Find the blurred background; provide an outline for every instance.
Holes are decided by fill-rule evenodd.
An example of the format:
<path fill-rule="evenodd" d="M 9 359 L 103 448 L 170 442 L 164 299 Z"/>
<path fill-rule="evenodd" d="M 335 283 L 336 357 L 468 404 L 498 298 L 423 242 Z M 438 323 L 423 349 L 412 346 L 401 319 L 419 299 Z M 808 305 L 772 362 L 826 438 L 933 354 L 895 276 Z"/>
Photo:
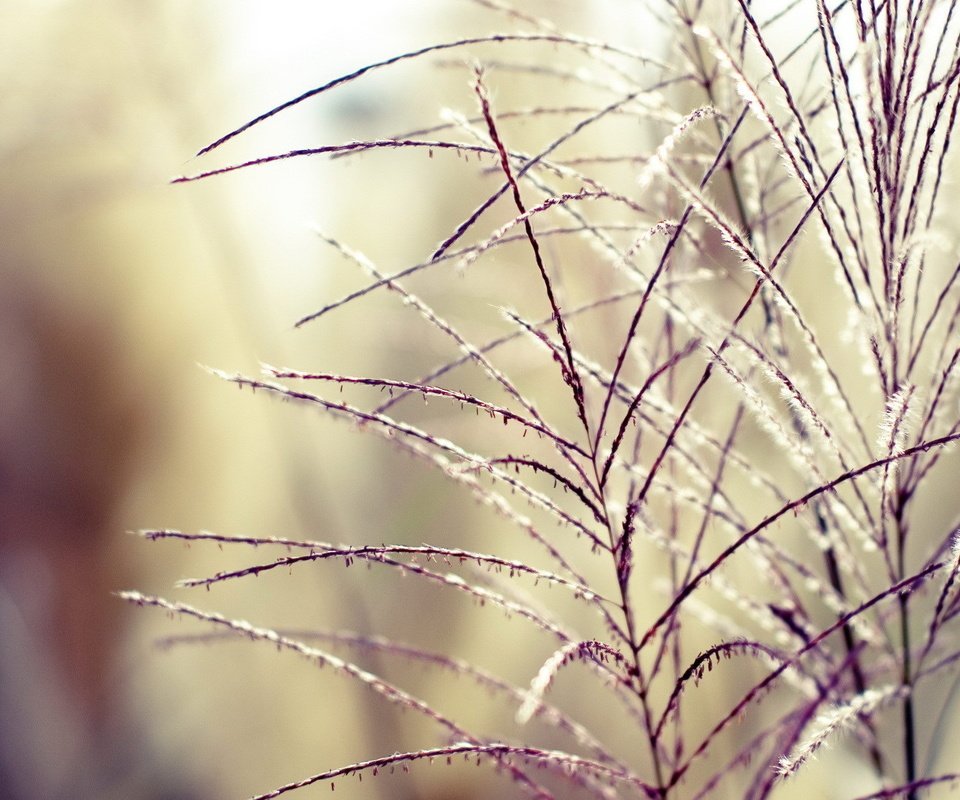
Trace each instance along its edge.
<path fill-rule="evenodd" d="M 126 587 L 168 593 L 174 580 L 213 568 L 217 555 L 144 542 L 124 533 L 150 525 L 350 540 L 351 488 L 376 462 L 340 458 L 340 470 L 314 469 L 342 444 L 319 430 L 314 441 L 281 409 L 240 395 L 196 365 L 257 372 L 261 361 L 320 367 L 327 354 L 376 344 L 292 331 L 292 322 L 335 292 L 337 279 L 311 225 L 355 232 L 368 195 L 395 181 L 383 159 L 360 187 L 345 169 L 323 172 L 296 165 L 234 181 L 171 187 L 168 178 L 194 168 L 189 156 L 228 127 L 315 83 L 440 34 L 444 20 L 430 4 L 261 2 L 128 3 L 124 0 L 48 0 L 0 4 L 0 156 L 4 177 L 0 211 L 0 632 L 0 798 L 235 798 L 368 753 L 364 716 L 350 713 L 351 704 L 368 700 L 338 677 L 316 687 L 309 666 L 235 650 L 159 652 L 154 641 L 170 628 L 163 616 L 131 610 L 110 593 Z M 390 77 L 376 86 L 353 88 L 283 118 L 225 157 L 389 132 L 417 117 L 428 96 Z M 317 617 L 365 627 L 362 594 L 347 595 L 336 573 L 291 588 L 290 595 Z M 428 215 L 410 207 L 410 218 L 380 223 L 384 249 L 403 261 L 432 223 Z M 267 624 L 283 623 L 280 601 L 249 594 L 249 615 Z"/>

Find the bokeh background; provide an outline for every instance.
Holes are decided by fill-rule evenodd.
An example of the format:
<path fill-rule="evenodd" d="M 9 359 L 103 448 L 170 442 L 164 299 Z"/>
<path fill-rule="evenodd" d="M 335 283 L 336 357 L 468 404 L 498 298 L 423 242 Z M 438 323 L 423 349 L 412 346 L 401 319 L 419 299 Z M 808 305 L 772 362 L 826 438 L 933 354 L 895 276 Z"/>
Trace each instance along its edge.
<path fill-rule="evenodd" d="M 128 587 L 167 592 L 175 579 L 211 568 L 214 554 L 149 545 L 124 533 L 147 525 L 352 539 L 357 491 L 377 477 L 377 462 L 346 456 L 342 442 L 230 390 L 197 364 L 257 372 L 259 360 L 320 365 L 327 354 L 378 345 L 339 337 L 337 331 L 293 333 L 292 320 L 316 304 L 337 283 L 311 225 L 357 231 L 369 196 L 396 182 L 387 160 L 371 166 L 358 186 L 356 172 L 285 168 L 238 181 L 174 188 L 167 179 L 190 168 L 190 155 L 228 126 L 310 85 L 396 49 L 427 41 L 445 26 L 444 18 L 430 4 L 261 2 L 130 3 L 125 0 L 68 0 L 0 4 L 0 160 L 5 178 L 0 196 L 0 366 L 0 636 L 0 797 L 21 800 L 53 798 L 198 798 L 246 796 L 320 767 L 365 755 L 375 728 L 351 708 L 366 701 L 338 678 L 318 686 L 307 671 L 251 651 L 161 653 L 154 643 L 165 621 L 127 608 L 110 593 Z M 415 86 L 388 78 L 280 119 L 248 151 L 366 136 L 413 119 L 429 98 Z M 365 627 L 364 597 L 326 576 L 299 585 L 288 594 L 317 617 Z M 380 223 L 382 249 L 403 260 L 431 224 L 427 189 L 420 208 Z M 249 615 L 274 625 L 283 622 L 280 599 L 263 592 L 249 597 Z M 336 453 L 337 468 L 313 469 Z"/>
<path fill-rule="evenodd" d="M 159 613 L 125 606 L 111 593 L 124 587 L 165 594 L 269 626 L 386 632 L 490 666 L 505 665 L 522 685 L 549 654 L 550 646 L 526 647 L 526 629 L 496 617 L 484 627 L 468 602 L 390 575 L 328 566 L 233 584 L 199 596 L 170 588 L 175 581 L 245 563 L 249 554 L 146 541 L 125 532 L 153 526 L 341 541 L 448 541 L 495 552 L 499 532 L 461 496 L 440 492 L 444 482 L 377 440 L 303 409 L 249 396 L 209 375 L 200 365 L 257 374 L 260 362 L 351 374 L 415 375 L 442 355 L 426 341 L 407 338 L 405 310 L 377 299 L 340 310 L 334 321 L 294 331 L 294 320 L 364 282 L 354 266 L 333 255 L 317 234 L 318 229 L 359 247 L 385 271 L 419 262 L 471 207 L 477 169 L 452 158 L 372 153 L 356 159 L 293 161 L 186 185 L 169 185 L 169 177 L 270 152 L 389 135 L 437 122 L 443 106 L 476 112 L 462 66 L 389 70 L 283 114 L 201 162 L 192 153 L 238 123 L 308 88 L 374 60 L 440 40 L 504 30 L 510 22 L 482 3 L 439 0 L 417 3 L 197 0 L 187 3 L 116 0 L 0 1 L 0 443 L 0 800 L 118 799 L 149 800 L 243 797 L 337 765 L 434 742 L 429 727 L 341 677 L 245 641 L 162 646 L 180 627 Z M 565 27 L 663 54 L 670 43 L 642 13 L 624 14 L 622 1 L 526 3 Z M 337 787 L 337 797 L 430 799 L 496 797 L 498 785 L 489 770 L 438 769 Z M 427 670 L 391 667 L 391 674 L 416 694 L 432 695 L 465 722 L 496 731 L 510 724 L 510 709 L 476 701 L 483 693 Z M 589 717 L 616 712 L 560 683 Z M 378 670 L 381 661 L 366 654 L 363 665 Z M 855 763 L 843 775 L 856 782 Z"/>

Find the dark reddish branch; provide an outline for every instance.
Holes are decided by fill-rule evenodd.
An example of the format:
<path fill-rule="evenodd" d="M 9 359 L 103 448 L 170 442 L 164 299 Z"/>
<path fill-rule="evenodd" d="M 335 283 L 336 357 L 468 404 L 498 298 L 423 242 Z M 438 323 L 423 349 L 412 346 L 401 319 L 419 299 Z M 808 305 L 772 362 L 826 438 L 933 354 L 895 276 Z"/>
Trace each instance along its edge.
<path fill-rule="evenodd" d="M 506 408 L 488 402 L 467 393 L 441 387 L 389 379 L 335 375 L 327 373 L 313 373 L 265 367 L 266 371 L 274 377 L 281 379 L 316 381 L 326 381 L 342 385 L 351 384 L 364 385 L 418 393 L 425 397 L 435 396 L 472 406 L 502 420 L 505 425 L 510 421 L 516 422 L 526 428 L 543 435 L 561 447 L 578 453 L 586 457 L 587 453 L 577 444 L 564 438 L 541 422 L 528 419 Z"/>
<path fill-rule="evenodd" d="M 624 783 L 642 791 L 649 798 L 660 797 L 653 788 L 628 772 L 614 766 L 560 751 L 550 751 L 532 747 L 503 744 L 466 744 L 458 743 L 448 746 L 388 755 L 318 774 L 278 788 L 272 791 L 255 797 L 250 800 L 270 800 L 288 792 L 324 781 L 330 781 L 338 777 L 358 775 L 367 771 L 375 776 L 382 770 L 392 771 L 396 768 L 406 771 L 406 765 L 419 761 L 442 759 L 450 764 L 454 757 L 475 758 L 490 758 L 501 764 L 511 765 L 511 758 L 526 763 L 533 762 L 543 766 L 554 766 L 554 773 L 578 784 L 585 773 L 595 778 Z"/>
<path fill-rule="evenodd" d="M 629 586 L 634 562 L 632 545 L 635 532 L 635 513 L 633 509 L 628 507 L 623 522 L 622 532 L 615 544 L 614 551 L 616 558 L 616 572 L 618 585 L 622 599 L 625 613 L 632 616 L 628 609 L 629 605 Z M 639 675 L 639 664 L 636 669 Z M 631 642 L 636 642 L 634 637 Z"/>
<path fill-rule="evenodd" d="M 960 566 L 960 557 L 955 556 L 949 572 L 939 593 L 935 607 L 931 617 L 925 642 L 915 665 L 914 684 L 922 672 L 923 663 L 933 647 L 941 627 L 945 620 L 945 611 L 947 607 L 947 600 L 956 582 Z M 960 532 L 955 535 L 954 548 L 958 547 L 958 539 Z"/>
<path fill-rule="evenodd" d="M 289 400 L 315 405 L 333 414 L 378 426 L 381 430 L 394 432 L 404 438 L 408 437 L 453 456 L 459 461 L 465 462 L 468 467 L 482 467 L 486 460 L 466 453 L 449 441 L 436 437 L 422 430 L 384 416 L 358 409 L 347 404 L 330 401 L 309 393 L 295 390 L 282 384 L 256 380 L 240 375 L 229 375 L 213 370 L 215 374 L 241 387 L 247 386 L 253 390 L 259 389 Z M 519 491 L 532 503 L 546 509 L 574 528 L 578 535 L 585 536 L 596 548 L 603 549 L 602 541 L 585 525 L 562 509 L 536 494 L 528 487 L 504 472 L 494 476 Z"/>
<path fill-rule="evenodd" d="M 784 654 L 762 643 L 743 639 L 719 643 L 700 653 L 678 678 L 654 731 L 654 738 L 659 739 L 664 725 L 678 707 L 681 695 L 690 681 L 697 683 L 723 659 L 728 660 L 738 654 L 757 657 L 765 657 L 781 663 L 786 660 Z"/>
<path fill-rule="evenodd" d="M 489 601 L 511 613 L 515 613 L 565 642 L 571 641 L 563 630 L 525 606 L 515 603 L 504 597 L 456 578 L 430 570 L 414 562 L 402 562 L 384 554 L 373 560 L 384 565 L 422 576 L 428 580 L 455 588 L 472 595 L 482 603 Z M 189 533 L 172 530 L 153 530 L 140 533 L 148 539 L 179 539 L 185 541 L 211 541 L 221 545 L 225 544 L 266 545 L 277 545 L 289 548 L 327 550 L 345 550 L 328 543 L 294 540 L 275 537 L 245 537 L 227 536 L 209 532 Z M 602 598 L 589 589 L 590 602 L 600 614 L 610 630 L 625 642 L 626 636 L 611 615 Z M 586 586 L 585 580 L 569 566 L 556 550 L 531 530 L 533 538 L 545 545 L 561 566 L 573 575 L 575 580 L 566 582 L 571 586 L 578 585 Z M 585 592 L 582 599 L 587 600 Z"/>
<path fill-rule="evenodd" d="M 879 791 L 872 794 L 859 797 L 855 800 L 891 800 L 895 798 L 902 798 L 911 794 L 916 797 L 916 791 L 945 783 L 957 784 L 960 780 L 960 773 L 952 773 L 929 778 L 924 778 Z"/>
<path fill-rule="evenodd" d="M 780 382 L 784 391 L 788 393 L 798 408 L 804 409 L 808 416 L 830 445 L 841 468 L 845 470 L 850 468 L 850 464 L 841 447 L 809 401 L 779 366 L 756 345 L 737 334 L 733 334 L 738 342 L 754 354 L 756 358 L 770 370 Z M 859 485 L 854 481 L 852 489 L 863 513 L 863 517 L 866 521 L 865 530 L 876 529 L 877 522 Z M 827 523 L 817 511 L 818 526 L 822 534 L 827 535 Z M 831 569 L 831 582 L 835 584 L 834 588 L 840 589 L 840 577 L 836 570 Z M 835 558 L 832 548 L 824 552 L 828 561 Z M 797 429 L 802 440 L 807 435 L 801 426 Z M 853 511 L 844 501 L 840 502 L 853 517 Z"/>
<path fill-rule="evenodd" d="M 524 216 L 524 228 L 534 256 L 564 350 L 564 363 L 562 367 L 563 380 L 570 387 L 579 417 L 585 429 L 589 435 L 589 424 L 587 420 L 583 387 L 574 359 L 573 350 L 564 319 L 554 292 L 553 283 L 546 268 L 538 242 L 529 218 Z M 482 79 L 482 71 L 477 69 L 475 89 L 481 104 L 481 110 L 486 121 L 489 134 L 500 156 L 501 168 L 511 188 L 515 205 L 521 215 L 526 215 L 526 208 L 516 179 L 511 168 L 509 156 L 497 129 L 490 105 L 488 94 Z"/>
<path fill-rule="evenodd" d="M 548 658 L 533 681 L 518 715 L 519 721 L 524 722 L 533 714 L 534 709 L 543 702 L 543 696 L 553 683 L 558 672 L 565 667 L 575 662 L 589 662 L 603 669 L 603 673 L 618 687 L 632 692 L 636 691 L 633 680 L 636 676 L 636 671 L 629 663 L 623 652 L 599 640 L 570 641 Z M 609 667 L 610 661 L 624 671 L 620 672 Z"/>
<path fill-rule="evenodd" d="M 681 361 L 696 351 L 700 343 L 700 339 L 693 339 L 681 350 L 676 352 L 649 374 L 641 387 L 631 402 L 621 421 L 620 426 L 611 446 L 610 452 L 605 462 L 601 473 L 600 484 L 601 490 L 605 485 L 609 472 L 627 429 L 634 415 L 644 396 L 659 377 L 670 371 Z"/>
<path fill-rule="evenodd" d="M 953 286 L 957 284 L 960 274 L 960 263 L 959 261 L 938 295 L 933 308 L 910 355 L 906 376 L 908 380 L 913 372 L 916 361 L 923 349 L 925 339 L 940 313 L 944 302 Z"/>
<path fill-rule="evenodd" d="M 247 168 L 295 158 L 316 155 L 343 155 L 379 149 L 392 149 L 417 148 L 431 150 L 450 150 L 460 153 L 489 154 L 493 152 L 490 147 L 453 142 L 392 139 L 359 141 L 338 145 L 329 145 L 313 148 L 302 148 L 255 158 L 242 162 L 190 175 L 178 176 L 170 181 L 174 184 L 191 182 Z"/>
<path fill-rule="evenodd" d="M 655 63 L 640 54 L 607 43 L 558 34 L 536 34 L 504 34 L 460 39 L 455 41 L 432 45 L 397 55 L 362 67 L 348 74 L 338 77 L 268 110 L 199 150 L 197 156 L 208 153 L 249 129 L 285 110 L 323 93 L 359 78 L 368 73 L 400 62 L 417 58 L 431 53 L 480 44 L 516 42 L 526 43 L 539 42 L 570 45 L 581 49 L 606 52 L 630 58 L 643 63 Z"/>
<path fill-rule="evenodd" d="M 934 74 L 939 63 L 942 50 L 948 32 L 950 28 L 956 4 L 951 2 L 946 16 L 943 20 L 937 41 L 930 57 L 927 75 L 923 87 L 919 89 L 917 96 L 913 98 L 913 105 L 920 104 L 915 113 L 915 118 L 918 122 L 923 119 L 925 110 L 929 95 L 933 91 L 941 84 L 941 80 L 950 79 L 950 74 L 955 72 L 955 66 L 945 78 L 940 80 L 934 80 Z M 906 148 L 904 160 L 907 164 L 911 163 L 920 128 L 920 124 L 913 126 L 909 147 Z M 955 39 L 954 53 L 960 45 L 960 39 Z M 921 51 L 918 43 L 924 41 L 922 36 L 918 41 L 917 53 Z"/>
<path fill-rule="evenodd" d="M 455 562 L 462 564 L 472 562 L 479 566 L 497 570 L 508 570 L 510 575 L 525 574 L 535 578 L 568 587 L 579 597 L 584 597 L 590 602 L 614 603 L 595 592 L 587 586 L 530 566 L 524 563 L 492 555 L 457 549 L 429 546 L 385 545 L 327 547 L 317 552 L 312 551 L 305 554 L 280 557 L 271 562 L 250 566 L 235 570 L 219 572 L 209 578 L 181 580 L 178 585 L 185 587 L 207 586 L 228 580 L 258 575 L 265 572 L 302 563 L 320 561 L 331 559 L 342 560 L 349 566 L 354 559 L 369 561 L 406 568 L 406 564 L 392 560 L 396 556 L 421 557 L 428 562 L 439 561 L 448 564 Z"/>
<path fill-rule="evenodd" d="M 407 554 L 421 554 L 438 559 L 446 558 L 461 561 L 477 561 L 495 566 L 494 561 L 500 561 L 499 567 L 510 569 L 511 561 L 469 552 L 424 546 L 415 547 L 379 545 L 359 548 L 317 541 L 263 536 L 230 536 L 207 531 L 199 532 L 188 532 L 166 529 L 136 531 L 147 540 L 156 541 L 165 539 L 180 540 L 186 542 L 213 542 L 220 546 L 227 545 L 244 545 L 255 548 L 262 547 L 281 547 L 287 550 L 307 550 L 311 552 L 301 557 L 287 557 L 290 564 L 305 560 L 316 560 L 322 557 L 363 558 L 410 571 L 415 571 L 416 564 L 408 564 L 389 558 L 389 554 L 398 554 L 405 550 Z M 561 566 L 573 575 L 573 580 L 559 578 L 561 582 L 573 587 L 578 586 L 590 593 L 599 604 L 604 601 L 586 586 L 586 580 L 561 561 Z M 546 572 L 513 562 L 518 571 L 534 575 L 534 572 L 543 572 L 542 579 L 549 580 Z M 256 566 L 245 571 L 249 574 L 254 574 L 268 568 L 283 565 L 282 560 L 277 560 L 271 564 Z M 241 570 L 236 573 L 221 573 L 216 579 L 239 577 Z M 194 585 L 209 583 L 215 578 L 186 583 Z M 382 552 L 381 556 L 371 555 L 372 550 Z M 443 577 L 430 573 L 427 577 Z"/>
<path fill-rule="evenodd" d="M 571 491 L 589 509 L 598 523 L 606 526 L 606 515 L 590 498 L 584 489 L 563 475 L 556 469 L 544 463 L 528 457 L 507 456 L 488 460 L 490 464 L 501 464 L 518 466 L 525 466 L 535 471 L 548 475 L 561 485 L 565 491 Z M 593 484 L 588 484 L 588 488 L 594 489 Z"/>

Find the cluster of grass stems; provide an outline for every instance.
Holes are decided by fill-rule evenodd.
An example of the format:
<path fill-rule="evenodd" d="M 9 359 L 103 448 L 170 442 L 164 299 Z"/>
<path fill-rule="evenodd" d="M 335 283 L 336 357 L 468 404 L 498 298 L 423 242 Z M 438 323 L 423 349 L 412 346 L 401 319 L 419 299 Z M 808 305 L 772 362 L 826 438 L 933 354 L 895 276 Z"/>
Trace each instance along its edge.
<path fill-rule="evenodd" d="M 505 775 L 504 793 L 531 797 L 766 798 L 802 775 L 819 750 L 837 740 L 872 779 L 855 793 L 865 800 L 951 790 L 960 775 L 937 766 L 960 659 L 955 619 L 960 609 L 956 466 L 947 449 L 960 438 L 960 265 L 949 219 L 947 166 L 960 95 L 960 20 L 953 0 L 793 0 L 774 8 L 747 1 L 651 0 L 648 12 L 670 36 L 670 58 L 562 33 L 547 21 L 487 0 L 513 31 L 432 45 L 363 67 L 271 109 L 201 150 L 204 155 L 275 114 L 369 74 L 408 61 L 461 57 L 473 109 L 432 127 L 391 137 L 283 152 L 176 179 L 185 183 L 285 159 L 396 150 L 395 158 L 468 155 L 455 169 L 481 172 L 478 187 L 494 186 L 423 262 L 388 274 L 340 240 L 326 241 L 369 277 L 365 286 L 302 317 L 305 326 L 376 293 L 391 292 L 430 330 L 449 342 L 451 356 L 422 376 L 379 379 L 265 367 L 262 377 L 220 376 L 359 424 L 442 474 L 540 552 L 540 561 L 452 547 L 339 543 L 150 530 L 147 538 L 281 548 L 278 557 L 182 584 L 208 586 L 326 561 L 371 563 L 408 574 L 517 617 L 555 651 L 524 687 L 465 661 L 386 638 L 337 631 L 298 637 L 155 596 L 126 591 L 125 599 L 205 622 L 218 632 L 264 642 L 340 671 L 390 702 L 434 722 L 438 744 L 321 772 L 258 796 L 275 797 L 308 785 L 466 756 Z M 470 731 L 434 705 L 333 652 L 341 647 L 450 670 L 514 706 L 519 731 L 550 746 Z M 503 303 L 523 303 L 526 310 L 490 309 L 499 331 L 485 341 L 465 334 L 430 301 L 431 276 L 441 269 L 466 271 L 465 288 L 485 266 L 504 262 L 539 288 L 521 298 L 502 285 Z M 590 729 L 551 701 L 551 686 L 577 664 L 582 695 L 609 694 L 623 709 L 627 732 Z M 530 595 L 534 583 L 554 585 L 593 613 L 590 631 L 576 631 Z M 533 73 L 542 88 L 534 105 L 498 109 L 487 87 L 498 77 Z M 411 421 L 410 397 L 463 409 L 452 432 Z M 746 687 L 701 709 L 697 698 L 722 669 L 734 670 Z M 554 135 L 531 152 L 510 146 L 514 128 L 532 122 Z M 591 155 L 586 142 L 603 141 L 607 125 L 611 141 L 647 142 L 629 155 Z M 549 105 L 572 82 L 586 103 Z M 689 633 L 706 631 L 714 643 L 693 650 Z M 329 399 L 325 386 L 359 400 Z"/>

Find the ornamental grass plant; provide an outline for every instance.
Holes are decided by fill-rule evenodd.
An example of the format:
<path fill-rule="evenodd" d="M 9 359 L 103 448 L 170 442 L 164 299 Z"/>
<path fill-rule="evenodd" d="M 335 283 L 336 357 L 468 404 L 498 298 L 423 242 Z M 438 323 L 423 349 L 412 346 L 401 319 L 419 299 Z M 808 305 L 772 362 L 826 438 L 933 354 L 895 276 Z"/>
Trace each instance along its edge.
<path fill-rule="evenodd" d="M 226 174 L 290 159 L 379 157 L 414 160 L 426 174 L 446 160 L 455 188 L 443 210 L 457 219 L 418 263 L 388 268 L 363 255 L 363 245 L 321 233 L 330 259 L 356 268 L 363 281 L 344 296 L 311 298 L 296 327 L 335 336 L 349 359 L 351 334 L 337 326 L 338 314 L 390 298 L 403 313 L 402 344 L 414 355 L 385 374 L 333 374 L 321 365 L 264 365 L 259 376 L 212 371 L 227 382 L 298 405 L 287 414 L 326 414 L 404 454 L 399 469 L 431 471 L 450 488 L 452 503 L 427 494 L 412 529 L 365 530 L 353 541 L 156 529 L 143 536 L 245 553 L 245 565 L 183 582 L 182 587 L 220 588 L 267 573 L 329 570 L 360 563 L 428 587 L 435 604 L 469 601 L 454 625 L 468 641 L 473 618 L 492 617 L 525 658 L 478 661 L 379 631 L 280 629 L 222 614 L 201 601 L 124 592 L 123 598 L 201 625 L 178 638 L 198 643 L 239 636 L 328 668 L 426 722 L 423 736 L 376 757 L 337 767 L 318 754 L 317 771 L 255 795 L 258 799 L 358 784 L 372 793 L 389 772 L 442 770 L 467 760 L 495 775 L 496 796 L 546 798 L 766 798 L 821 791 L 838 798 L 947 796 L 960 782 L 950 746 L 960 657 L 960 507 L 954 444 L 960 437 L 960 269 L 951 148 L 960 94 L 960 16 L 951 0 L 823 0 L 625 3 L 623 13 L 649 17 L 647 40 L 629 43 L 569 33 L 520 7 L 482 0 L 499 33 L 464 36 L 369 63 L 266 111 L 202 149 L 205 159 L 270 118 L 387 70 L 424 82 L 438 70 L 458 76 L 457 106 L 417 129 L 258 156 L 177 178 L 176 182 L 237 179 Z M 399 663 L 456 676 L 460 698 L 503 708 L 502 728 L 478 730 L 447 710 L 444 698 L 416 695 L 390 677 Z M 376 240 L 377 218 L 362 220 Z"/>

